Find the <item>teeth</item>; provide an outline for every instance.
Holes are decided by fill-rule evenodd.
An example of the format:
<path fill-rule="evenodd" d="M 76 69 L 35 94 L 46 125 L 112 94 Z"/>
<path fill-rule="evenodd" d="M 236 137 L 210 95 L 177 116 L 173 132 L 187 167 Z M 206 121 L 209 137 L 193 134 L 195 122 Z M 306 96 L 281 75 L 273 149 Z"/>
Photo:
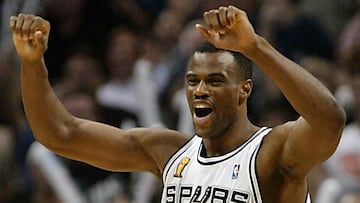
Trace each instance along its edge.
<path fill-rule="evenodd" d="M 204 104 L 199 104 L 194 106 L 196 107 L 194 108 L 212 108 L 208 105 Z"/>

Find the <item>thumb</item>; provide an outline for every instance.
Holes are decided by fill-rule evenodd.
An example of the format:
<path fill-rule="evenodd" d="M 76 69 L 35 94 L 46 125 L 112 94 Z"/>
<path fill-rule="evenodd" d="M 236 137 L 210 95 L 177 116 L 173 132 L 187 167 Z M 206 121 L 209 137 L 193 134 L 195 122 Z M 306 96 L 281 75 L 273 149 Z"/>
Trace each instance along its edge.
<path fill-rule="evenodd" d="M 37 42 L 40 46 L 41 44 L 43 48 L 46 49 L 47 47 L 47 41 L 46 37 L 43 33 L 42 31 L 36 31 L 35 34 L 35 38 L 36 44 Z"/>
<path fill-rule="evenodd" d="M 37 43 L 39 43 L 43 44 L 44 43 L 43 34 L 41 31 L 36 31 L 35 34 L 35 39 Z"/>
<path fill-rule="evenodd" d="M 198 24 L 196 24 L 195 27 L 199 32 L 202 37 L 203 38 L 208 41 L 211 42 L 213 41 L 209 31 L 208 30 L 205 26 Z"/>

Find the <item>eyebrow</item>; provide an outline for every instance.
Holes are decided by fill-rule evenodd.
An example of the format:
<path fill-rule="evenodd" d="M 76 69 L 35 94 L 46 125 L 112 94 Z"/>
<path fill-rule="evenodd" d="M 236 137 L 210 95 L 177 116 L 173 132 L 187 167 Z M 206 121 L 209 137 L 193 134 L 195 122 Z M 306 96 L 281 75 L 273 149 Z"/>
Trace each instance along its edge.
<path fill-rule="evenodd" d="M 219 76 L 223 77 L 225 75 L 221 72 L 215 72 L 217 73 L 212 73 L 207 76 L 212 77 L 219 77 Z M 195 77 L 196 75 L 196 74 L 189 72 L 191 73 L 188 73 L 187 72 L 186 77 Z"/>
<path fill-rule="evenodd" d="M 224 77 L 224 74 L 221 72 L 216 72 L 218 73 L 213 73 L 209 74 L 209 77 L 221 77 L 219 76 Z"/>

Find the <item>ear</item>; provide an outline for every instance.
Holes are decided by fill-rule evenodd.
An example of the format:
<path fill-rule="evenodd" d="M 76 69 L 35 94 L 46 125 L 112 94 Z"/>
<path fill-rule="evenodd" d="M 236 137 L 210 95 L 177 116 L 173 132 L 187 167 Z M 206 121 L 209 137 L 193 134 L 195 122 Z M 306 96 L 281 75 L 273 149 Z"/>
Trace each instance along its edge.
<path fill-rule="evenodd" d="M 239 90 L 239 102 L 238 100 L 239 104 L 240 104 L 247 100 L 247 99 L 250 95 L 252 91 L 252 81 L 253 80 L 249 79 L 248 80 L 241 82 L 240 86 L 238 90 Z"/>
<path fill-rule="evenodd" d="M 249 97 L 251 93 L 252 89 L 252 80 L 250 79 L 248 79 L 242 83 L 240 90 L 243 96 L 245 97 Z"/>

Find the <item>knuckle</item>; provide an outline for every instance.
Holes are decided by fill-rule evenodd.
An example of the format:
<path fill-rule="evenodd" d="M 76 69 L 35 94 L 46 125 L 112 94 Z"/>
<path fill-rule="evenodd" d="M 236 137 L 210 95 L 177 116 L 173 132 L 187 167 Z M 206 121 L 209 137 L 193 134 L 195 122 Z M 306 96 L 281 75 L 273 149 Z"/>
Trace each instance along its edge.
<path fill-rule="evenodd" d="M 209 13 L 213 16 L 218 14 L 218 10 L 212 9 L 214 10 L 210 10 Z"/>
<path fill-rule="evenodd" d="M 26 14 L 24 15 L 25 19 L 29 19 L 33 18 L 33 15 L 29 14 Z"/>
<path fill-rule="evenodd" d="M 38 22 L 44 21 L 43 20 L 43 18 L 42 18 L 38 16 L 37 16 L 33 19 Z"/>
<path fill-rule="evenodd" d="M 203 13 L 203 17 L 206 18 L 209 14 L 209 12 L 207 11 Z"/>

